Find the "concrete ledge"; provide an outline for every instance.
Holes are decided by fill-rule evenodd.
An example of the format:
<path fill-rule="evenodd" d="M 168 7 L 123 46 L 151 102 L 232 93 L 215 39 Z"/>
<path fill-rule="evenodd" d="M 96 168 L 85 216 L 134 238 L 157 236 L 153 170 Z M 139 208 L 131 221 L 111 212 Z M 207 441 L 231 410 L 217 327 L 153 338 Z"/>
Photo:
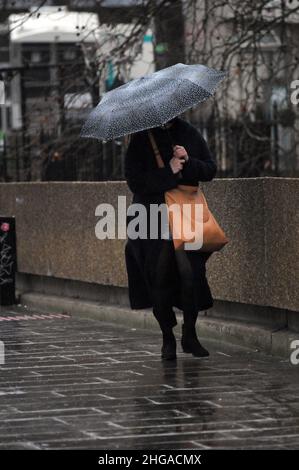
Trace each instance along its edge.
<path fill-rule="evenodd" d="M 123 307 L 130 310 L 128 287 L 118 287 L 65 279 L 21 273 L 17 273 L 16 283 L 18 293 L 33 292 L 46 295 L 70 298 L 95 302 L 101 305 L 109 305 Z M 236 302 L 232 302 L 214 299 L 214 303 L 213 307 L 204 313 L 209 319 L 224 320 L 258 326 L 267 327 L 273 331 L 277 331 L 287 329 L 299 333 L 299 317 L 298 312 L 266 306 L 261 306 Z"/>
<path fill-rule="evenodd" d="M 299 339 L 299 335 L 286 329 L 276 331 L 267 326 L 247 324 L 243 322 L 233 321 L 229 321 L 222 319 L 212 319 L 202 315 L 197 324 L 198 330 L 198 334 L 200 338 L 207 338 L 223 342 L 227 342 L 260 350 L 266 353 L 285 357 L 289 358 L 291 351 L 290 346 L 290 342 L 295 339 Z M 109 305 L 104 305 L 94 301 L 81 300 L 53 295 L 46 295 L 38 293 L 29 292 L 21 294 L 20 299 L 21 303 L 31 308 L 49 312 L 67 312 L 73 315 L 85 315 L 102 321 L 127 325 L 134 327 L 156 330 L 158 332 L 159 328 L 151 310 L 133 310 L 124 307 Z M 182 322 L 182 315 L 177 313 L 178 326 L 176 330 L 180 334 L 180 326 Z"/>

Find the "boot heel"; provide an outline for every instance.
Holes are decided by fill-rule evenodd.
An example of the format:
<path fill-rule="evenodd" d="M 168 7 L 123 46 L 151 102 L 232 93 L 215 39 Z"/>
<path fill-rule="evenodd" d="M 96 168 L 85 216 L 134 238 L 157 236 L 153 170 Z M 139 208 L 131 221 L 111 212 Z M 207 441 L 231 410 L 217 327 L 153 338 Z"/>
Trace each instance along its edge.
<path fill-rule="evenodd" d="M 185 326 L 186 325 L 182 324 L 182 331 L 181 346 L 184 353 L 192 353 L 192 351 L 190 347 L 186 344 L 185 331 Z"/>
<path fill-rule="evenodd" d="M 175 360 L 176 358 L 176 343 L 164 343 L 161 350 L 161 358 L 165 360 Z"/>
<path fill-rule="evenodd" d="M 175 360 L 176 358 L 176 340 L 174 335 L 172 331 L 172 329 L 171 329 L 167 331 L 164 330 L 163 337 L 163 344 L 161 350 L 161 358 L 165 360 Z"/>

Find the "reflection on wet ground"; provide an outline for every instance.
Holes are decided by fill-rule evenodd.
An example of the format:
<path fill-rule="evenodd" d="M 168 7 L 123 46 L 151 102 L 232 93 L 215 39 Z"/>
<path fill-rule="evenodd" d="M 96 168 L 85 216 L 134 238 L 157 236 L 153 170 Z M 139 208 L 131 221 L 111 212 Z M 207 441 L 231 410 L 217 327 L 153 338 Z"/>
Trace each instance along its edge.
<path fill-rule="evenodd" d="M 200 449 L 230 448 L 239 449 L 263 448 L 288 449 L 299 448 L 299 366 L 293 366 L 287 361 L 237 347 L 205 342 L 212 355 L 206 359 L 199 359 L 181 352 L 178 333 L 178 358 L 176 362 L 162 362 L 160 358 L 160 337 L 157 333 L 99 322 L 93 319 L 73 317 L 66 315 L 43 315 L 20 308 L 2 308 L 0 315 L 0 339 L 5 345 L 5 364 L 0 366 L 0 449 L 51 449 L 55 448 L 94 449 Z"/>

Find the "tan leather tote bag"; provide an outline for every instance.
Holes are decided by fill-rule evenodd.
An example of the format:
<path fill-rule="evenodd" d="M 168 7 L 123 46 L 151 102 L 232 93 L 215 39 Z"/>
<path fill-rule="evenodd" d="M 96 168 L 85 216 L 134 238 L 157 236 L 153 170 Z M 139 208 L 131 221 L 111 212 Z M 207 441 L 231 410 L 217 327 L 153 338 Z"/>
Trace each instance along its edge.
<path fill-rule="evenodd" d="M 168 207 L 169 225 L 172 236 L 175 249 L 183 249 L 185 243 L 194 243 L 202 240 L 202 246 L 196 251 L 209 252 L 220 251 L 229 241 L 224 232 L 215 219 L 208 206 L 205 196 L 198 186 L 179 185 L 175 188 L 164 192 L 165 198 L 165 202 Z M 148 131 L 150 140 L 156 159 L 158 167 L 161 168 L 165 166 L 161 156 L 154 137 L 151 131 Z M 202 205 L 202 218 L 198 216 L 198 211 L 196 211 L 196 205 Z M 171 210 L 172 204 L 177 204 L 176 211 Z M 183 206 L 188 204 L 187 208 Z M 176 224 L 179 219 L 180 223 Z"/>

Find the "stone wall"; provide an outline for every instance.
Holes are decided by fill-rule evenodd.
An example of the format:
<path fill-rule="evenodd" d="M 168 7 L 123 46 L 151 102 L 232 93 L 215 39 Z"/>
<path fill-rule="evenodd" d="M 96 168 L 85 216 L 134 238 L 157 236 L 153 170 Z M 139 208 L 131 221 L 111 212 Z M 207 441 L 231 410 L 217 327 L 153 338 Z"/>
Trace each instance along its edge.
<path fill-rule="evenodd" d="M 218 179 L 202 185 L 208 201 L 210 208 L 230 239 L 230 243 L 220 252 L 213 255 L 208 262 L 208 274 L 214 299 L 299 311 L 299 180 L 290 178 L 249 178 L 245 179 Z M 116 208 L 118 195 L 127 196 L 130 204 L 131 196 L 125 182 L 87 182 L 50 183 L 0 183 L 0 215 L 16 215 L 18 271 L 22 273 L 66 279 L 111 286 L 125 287 L 127 283 L 124 259 L 124 240 L 98 240 L 95 235 L 95 226 L 98 219 L 95 215 L 95 209 L 101 203 L 112 203 Z"/>

